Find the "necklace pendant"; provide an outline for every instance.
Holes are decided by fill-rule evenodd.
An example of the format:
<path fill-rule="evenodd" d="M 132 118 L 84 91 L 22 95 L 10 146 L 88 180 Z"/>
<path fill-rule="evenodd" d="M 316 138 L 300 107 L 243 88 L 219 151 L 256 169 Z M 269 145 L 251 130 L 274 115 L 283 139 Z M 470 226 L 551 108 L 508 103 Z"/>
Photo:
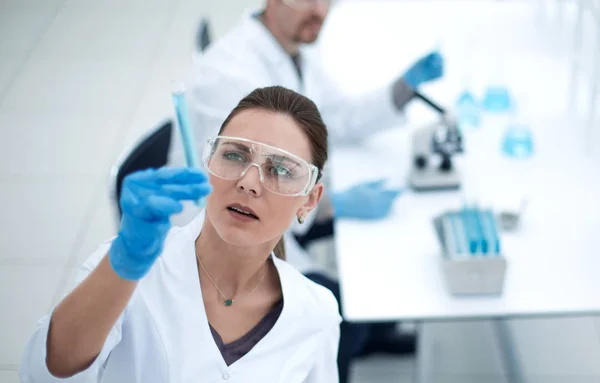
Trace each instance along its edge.
<path fill-rule="evenodd" d="M 233 302 L 233 300 L 231 299 L 227 299 L 224 301 L 224 305 L 227 306 L 232 306 Z"/>

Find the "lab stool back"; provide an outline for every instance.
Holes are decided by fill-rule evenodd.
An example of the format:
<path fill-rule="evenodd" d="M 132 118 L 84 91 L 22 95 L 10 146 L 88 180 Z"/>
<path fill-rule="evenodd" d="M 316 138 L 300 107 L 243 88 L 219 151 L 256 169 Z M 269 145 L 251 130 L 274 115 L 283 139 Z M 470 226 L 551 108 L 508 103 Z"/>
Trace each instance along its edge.
<path fill-rule="evenodd" d="M 173 127 L 173 121 L 168 119 L 142 138 L 129 149 L 125 153 L 120 161 L 111 168 L 109 186 L 110 184 L 110 196 L 113 201 L 118 220 L 120 222 L 122 212 L 119 204 L 122 184 L 125 177 L 134 172 L 151 168 L 158 168 L 167 165 Z"/>
<path fill-rule="evenodd" d="M 204 52 L 210 44 L 212 40 L 209 22 L 207 18 L 203 18 L 199 25 L 197 36 L 197 48 L 198 52 Z"/>

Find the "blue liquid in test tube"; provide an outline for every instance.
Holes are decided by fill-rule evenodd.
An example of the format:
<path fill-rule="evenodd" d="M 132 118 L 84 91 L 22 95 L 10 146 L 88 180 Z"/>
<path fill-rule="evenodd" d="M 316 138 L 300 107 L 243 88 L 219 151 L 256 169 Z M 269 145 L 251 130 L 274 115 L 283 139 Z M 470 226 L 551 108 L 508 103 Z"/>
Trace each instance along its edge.
<path fill-rule="evenodd" d="M 173 83 L 174 89 L 172 92 L 172 96 L 177 122 L 178 127 L 180 134 L 185 155 L 186 164 L 188 167 L 199 168 L 198 153 L 195 147 L 195 143 L 192 130 L 189 123 L 188 116 L 187 105 L 183 85 L 179 83 Z M 197 206 L 204 207 L 204 200 L 203 198 L 196 202 Z"/>
<path fill-rule="evenodd" d="M 491 210 L 487 210 L 484 212 L 484 216 L 488 232 L 491 250 L 494 256 L 500 254 L 500 242 L 499 235 L 497 230 L 496 221 L 494 215 Z"/>
<path fill-rule="evenodd" d="M 476 222 L 474 222 L 473 217 L 471 213 L 471 209 L 466 206 L 464 206 L 460 213 L 466 239 L 468 246 L 469 252 L 472 256 L 479 252 L 478 247 L 477 231 Z"/>

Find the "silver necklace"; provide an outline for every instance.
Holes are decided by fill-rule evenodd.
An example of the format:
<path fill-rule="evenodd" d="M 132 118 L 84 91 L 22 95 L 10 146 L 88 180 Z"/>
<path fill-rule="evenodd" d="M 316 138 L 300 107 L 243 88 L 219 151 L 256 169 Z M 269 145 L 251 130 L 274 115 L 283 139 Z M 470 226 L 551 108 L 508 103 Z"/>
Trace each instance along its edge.
<path fill-rule="evenodd" d="M 204 266 L 196 252 L 196 257 L 200 265 L 207 276 L 216 289 L 223 299 L 225 306 L 232 306 L 234 302 L 234 299 L 230 299 L 226 297 L 224 293 L 221 291 L 216 283 L 212 278 Z M 263 274 L 259 281 L 258 281 L 254 287 L 244 298 L 248 298 L 253 294 L 264 279 L 267 273 L 268 268 Z"/>

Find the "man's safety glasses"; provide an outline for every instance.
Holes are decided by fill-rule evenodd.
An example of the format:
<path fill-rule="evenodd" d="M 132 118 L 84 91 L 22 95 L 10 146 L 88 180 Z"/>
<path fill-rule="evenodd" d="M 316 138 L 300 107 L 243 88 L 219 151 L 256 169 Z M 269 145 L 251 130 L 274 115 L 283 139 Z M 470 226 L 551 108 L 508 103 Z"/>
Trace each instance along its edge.
<path fill-rule="evenodd" d="M 284 150 L 265 144 L 247 139 L 223 136 L 208 139 L 203 151 L 203 166 L 213 175 L 220 178 L 230 180 L 237 180 L 243 177 L 253 166 L 257 168 L 260 180 L 266 189 L 277 194 L 288 196 L 306 195 L 312 190 L 316 183 L 319 171 L 317 167 L 294 155 Z"/>
<path fill-rule="evenodd" d="M 300 9 L 300 10 L 309 9 L 315 6 L 319 3 L 321 3 L 326 6 L 328 7 L 332 5 L 333 0 L 283 0 L 284 3 L 289 6 L 293 8 Z"/>

